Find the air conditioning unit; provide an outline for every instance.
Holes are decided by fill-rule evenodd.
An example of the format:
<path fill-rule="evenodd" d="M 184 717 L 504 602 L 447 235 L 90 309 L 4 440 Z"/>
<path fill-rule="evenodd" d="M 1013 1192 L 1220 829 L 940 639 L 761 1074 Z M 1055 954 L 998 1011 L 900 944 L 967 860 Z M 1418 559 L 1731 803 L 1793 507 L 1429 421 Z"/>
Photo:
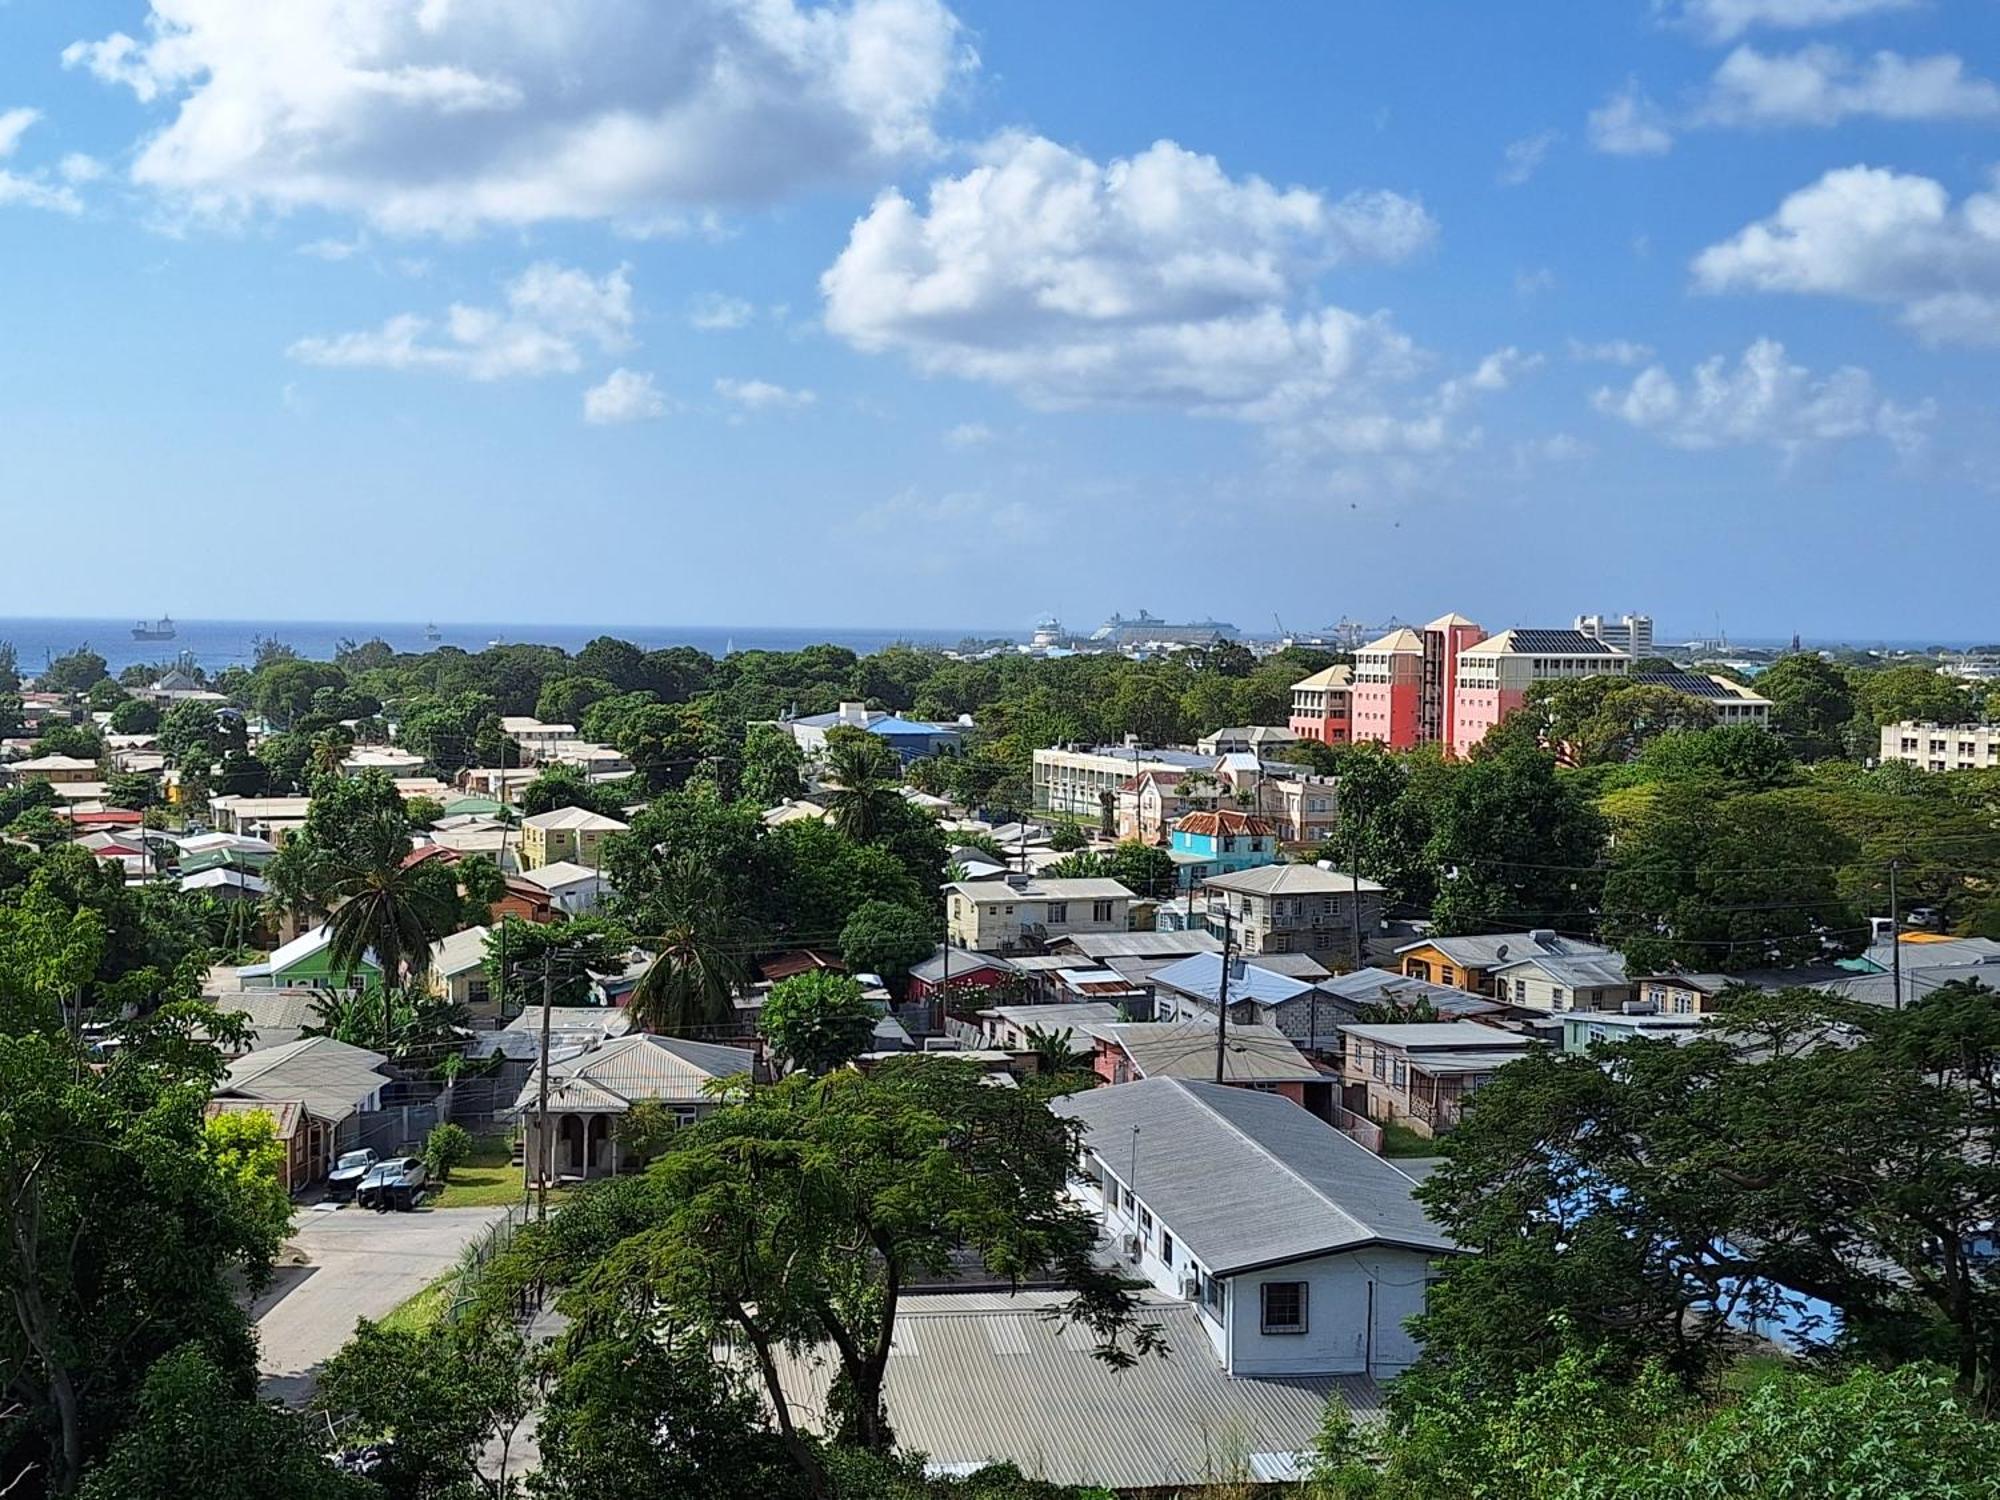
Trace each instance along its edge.
<path fill-rule="evenodd" d="M 1136 1235 L 1127 1235 L 1124 1244 L 1125 1254 L 1128 1261 L 1134 1264 L 1138 1264 L 1142 1258 L 1143 1243 L 1140 1237 Z"/>
<path fill-rule="evenodd" d="M 1184 1300 L 1191 1302 L 1199 1302 L 1201 1295 L 1201 1285 L 1199 1277 L 1191 1275 L 1184 1278 L 1181 1284 L 1181 1294 Z"/>

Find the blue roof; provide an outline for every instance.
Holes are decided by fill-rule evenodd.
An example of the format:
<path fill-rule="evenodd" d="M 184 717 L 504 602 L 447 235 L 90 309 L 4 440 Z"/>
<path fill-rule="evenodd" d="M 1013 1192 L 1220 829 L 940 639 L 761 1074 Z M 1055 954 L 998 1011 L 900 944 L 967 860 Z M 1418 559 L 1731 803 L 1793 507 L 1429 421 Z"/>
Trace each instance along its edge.
<path fill-rule="evenodd" d="M 1232 1004 L 1244 1001 L 1278 1004 L 1307 992 L 1313 987 L 1306 982 L 1245 962 L 1240 973 L 1232 974 L 1229 983 L 1229 996 Z M 1221 954 L 1200 952 L 1156 971 L 1152 977 L 1154 982 L 1214 1002 L 1218 994 L 1221 971 Z"/>
<path fill-rule="evenodd" d="M 872 723 L 867 727 L 870 733 L 892 736 L 903 735 L 932 735 L 942 733 L 958 733 L 957 726 L 907 720 L 891 715 Z"/>

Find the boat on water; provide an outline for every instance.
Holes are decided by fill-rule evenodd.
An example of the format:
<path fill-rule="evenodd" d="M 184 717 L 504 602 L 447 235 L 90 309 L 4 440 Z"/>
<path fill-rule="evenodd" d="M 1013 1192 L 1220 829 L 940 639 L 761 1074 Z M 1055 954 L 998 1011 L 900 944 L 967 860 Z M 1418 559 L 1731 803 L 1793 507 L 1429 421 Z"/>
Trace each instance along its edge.
<path fill-rule="evenodd" d="M 424 640 L 431 642 L 437 642 L 442 640 L 442 634 L 438 627 L 433 622 L 426 625 L 424 631 Z"/>
<path fill-rule="evenodd" d="M 143 621 L 136 623 L 130 632 L 132 640 L 141 641 L 159 641 L 176 639 L 177 633 L 175 623 L 170 616 L 163 615 L 158 621 L 150 623 Z"/>
<path fill-rule="evenodd" d="M 1135 618 L 1114 614 L 1092 634 L 1091 641 L 1119 645 L 1204 645 L 1237 638 L 1239 631 L 1233 624 L 1208 618 L 1191 622 L 1169 622 L 1142 609 Z"/>

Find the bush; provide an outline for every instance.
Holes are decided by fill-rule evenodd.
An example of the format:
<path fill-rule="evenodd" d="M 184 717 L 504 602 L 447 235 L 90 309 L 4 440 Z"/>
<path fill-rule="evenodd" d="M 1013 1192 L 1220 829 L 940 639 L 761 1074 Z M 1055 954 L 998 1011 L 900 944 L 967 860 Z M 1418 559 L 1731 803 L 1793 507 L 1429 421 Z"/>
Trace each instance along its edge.
<path fill-rule="evenodd" d="M 448 1181 L 452 1170 L 468 1161 L 472 1152 L 472 1141 L 468 1132 L 458 1125 L 447 1122 L 435 1126 L 427 1137 L 424 1150 L 424 1158 L 427 1171 L 439 1184 Z"/>

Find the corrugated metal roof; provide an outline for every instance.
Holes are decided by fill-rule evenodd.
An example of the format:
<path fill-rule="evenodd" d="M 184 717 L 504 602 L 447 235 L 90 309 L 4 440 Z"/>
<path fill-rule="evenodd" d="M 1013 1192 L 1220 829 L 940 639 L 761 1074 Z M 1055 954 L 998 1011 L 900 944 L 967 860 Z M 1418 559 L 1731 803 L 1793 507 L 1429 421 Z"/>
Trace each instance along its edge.
<path fill-rule="evenodd" d="M 232 1060 L 217 1093 L 271 1100 L 300 1100 L 315 1116 L 338 1122 L 354 1112 L 357 1106 L 389 1081 L 379 1070 L 386 1061 L 383 1055 L 324 1037 L 310 1037 Z"/>
<path fill-rule="evenodd" d="M 1496 975 L 1505 974 L 1524 967 L 1536 968 L 1554 981 L 1572 988 L 1619 987 L 1630 984 L 1621 955 L 1613 954 L 1603 957 L 1530 954 L 1495 968 Z"/>
<path fill-rule="evenodd" d="M 1203 883 L 1206 888 L 1253 895 L 1350 894 L 1357 890 L 1362 893 L 1383 893 L 1386 887 L 1365 877 L 1357 878 L 1349 872 L 1323 870 L 1315 864 L 1286 863 L 1270 865 L 1209 878 Z"/>
<path fill-rule="evenodd" d="M 1182 957 L 1198 953 L 1220 951 L 1220 941 L 1203 930 L 1077 934 L 1065 936 L 1051 945 L 1055 949 L 1071 948 L 1090 959 L 1101 961 L 1116 957 Z"/>
<path fill-rule="evenodd" d="M 1222 961 L 1221 954 L 1204 952 L 1192 955 L 1156 972 L 1153 977 L 1155 983 L 1216 1004 L 1221 983 Z M 1254 1000 L 1271 1004 L 1281 1003 L 1311 989 L 1310 983 L 1245 962 L 1239 972 L 1232 972 L 1228 986 L 1231 1005 Z"/>
<path fill-rule="evenodd" d="M 1093 1147 L 1122 1175 L 1135 1170 L 1137 1196 L 1213 1275 L 1383 1243 L 1446 1252 L 1454 1245 L 1411 1197 L 1413 1182 L 1395 1167 L 1281 1095 L 1224 1085 L 1155 1078 L 1058 1098 L 1051 1108 L 1084 1123 Z"/>
<path fill-rule="evenodd" d="M 1550 931 L 1530 930 L 1484 935 L 1434 936 L 1399 946 L 1395 951 L 1400 955 L 1426 947 L 1434 947 L 1461 967 L 1484 969 L 1536 955 L 1599 957 L 1613 955 L 1616 950 L 1584 940 L 1562 936 Z"/>
<path fill-rule="evenodd" d="M 1169 1351 L 1118 1372 L 1095 1357 L 1089 1331 L 1051 1320 L 1068 1298 L 1063 1292 L 925 1294 L 903 1298 L 897 1324 L 897 1348 L 886 1366 L 885 1399 L 899 1445 L 925 1454 L 932 1473 L 966 1472 L 991 1462 L 1012 1461 L 1030 1478 L 1057 1484 L 1169 1490 L 1240 1479 L 1310 1448 L 1330 1399 L 1338 1395 L 1362 1422 L 1381 1415 L 1381 1394 L 1374 1381 L 1358 1376 L 1268 1380 L 1231 1378 L 1222 1372 L 1197 1310 L 1185 1303 L 1148 1298 L 1142 1316 L 1159 1327 Z M 796 1420 L 810 1429 L 827 1430 L 830 1388 L 838 1363 L 823 1355 L 781 1358 L 781 1378 Z"/>
<path fill-rule="evenodd" d="M 1175 1077 L 1199 1080 L 1212 1079 L 1216 1049 L 1214 1028 L 1203 1025 L 1193 1029 L 1180 1022 L 1123 1023 L 1106 1029 L 1105 1036 L 1124 1049 L 1143 1078 Z M 1281 1031 L 1266 1025 L 1231 1025 L 1222 1043 L 1226 1084 L 1322 1081 L 1323 1076 Z"/>
<path fill-rule="evenodd" d="M 714 1078 L 747 1073 L 752 1066 L 752 1054 L 742 1049 L 646 1034 L 618 1038 L 576 1057 L 551 1063 L 552 1090 L 580 1079 L 593 1088 L 616 1096 L 622 1103 L 643 1099 L 692 1104 L 707 1101 L 706 1085 Z M 539 1068 L 529 1078 L 517 1102 L 517 1108 L 533 1103 L 539 1090 Z"/>

